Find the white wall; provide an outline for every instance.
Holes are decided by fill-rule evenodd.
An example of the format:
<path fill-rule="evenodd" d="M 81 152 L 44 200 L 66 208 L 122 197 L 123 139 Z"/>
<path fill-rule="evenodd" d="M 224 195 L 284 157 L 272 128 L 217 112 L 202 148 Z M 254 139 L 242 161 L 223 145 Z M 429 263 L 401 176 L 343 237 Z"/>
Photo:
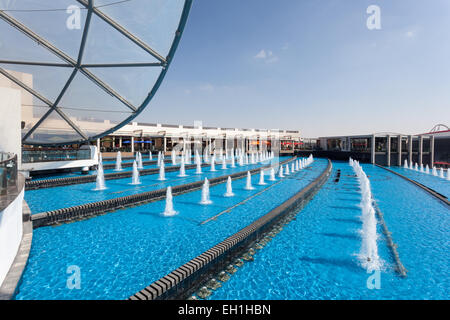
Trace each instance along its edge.
<path fill-rule="evenodd" d="M 20 90 L 4 87 L 0 87 L 0 151 L 10 152 L 18 155 L 18 163 L 20 167 L 21 160 L 21 94 Z"/>
<path fill-rule="evenodd" d="M 7 207 L 2 211 L 0 211 L 0 285 L 1 285 L 13 262 L 21 242 L 23 232 L 22 215 L 22 203 L 24 196 L 24 190 L 22 190 L 15 200 Z"/>

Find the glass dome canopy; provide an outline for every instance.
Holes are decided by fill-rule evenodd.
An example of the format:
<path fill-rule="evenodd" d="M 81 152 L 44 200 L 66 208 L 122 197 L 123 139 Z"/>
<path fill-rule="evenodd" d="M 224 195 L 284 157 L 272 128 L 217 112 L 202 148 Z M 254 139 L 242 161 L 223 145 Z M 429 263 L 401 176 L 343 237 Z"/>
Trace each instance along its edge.
<path fill-rule="evenodd" d="M 0 86 L 10 86 L 22 90 L 22 140 L 24 144 L 54 145 L 59 144 L 79 143 L 98 138 L 118 129 L 136 117 L 148 104 L 156 92 L 166 73 L 181 37 L 191 5 L 191 0 L 0 0 Z"/>

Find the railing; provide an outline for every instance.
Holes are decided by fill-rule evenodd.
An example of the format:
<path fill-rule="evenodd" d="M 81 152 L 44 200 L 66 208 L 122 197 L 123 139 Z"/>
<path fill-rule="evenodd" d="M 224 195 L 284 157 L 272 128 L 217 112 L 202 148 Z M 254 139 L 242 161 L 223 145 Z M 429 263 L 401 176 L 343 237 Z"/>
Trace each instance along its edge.
<path fill-rule="evenodd" d="M 85 160 L 90 159 L 91 155 L 91 151 L 87 149 L 83 149 L 77 150 L 69 149 L 71 150 L 26 150 L 22 151 L 22 163 L 46 162 L 53 161 L 62 161 L 81 160 Z"/>
<path fill-rule="evenodd" d="M 8 191 L 12 189 L 17 192 L 17 155 L 9 153 L 4 153 L 0 152 L 0 195 L 4 195 L 8 194 Z"/>

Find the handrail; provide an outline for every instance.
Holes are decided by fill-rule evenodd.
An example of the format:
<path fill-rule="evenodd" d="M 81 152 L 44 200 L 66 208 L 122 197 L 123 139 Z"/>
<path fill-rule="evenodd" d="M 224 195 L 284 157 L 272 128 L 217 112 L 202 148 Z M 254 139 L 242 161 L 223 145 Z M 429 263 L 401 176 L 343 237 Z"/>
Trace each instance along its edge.
<path fill-rule="evenodd" d="M 4 152 L 0 152 L 0 165 L 13 159 L 15 155 L 11 153 Z M 3 161 L 4 156 L 6 156 L 8 157 L 4 160 Z"/>

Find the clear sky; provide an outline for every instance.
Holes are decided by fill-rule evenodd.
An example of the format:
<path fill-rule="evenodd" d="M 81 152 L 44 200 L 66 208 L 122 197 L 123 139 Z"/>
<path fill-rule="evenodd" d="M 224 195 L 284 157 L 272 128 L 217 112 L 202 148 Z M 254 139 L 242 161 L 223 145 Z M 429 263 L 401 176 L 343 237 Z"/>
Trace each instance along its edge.
<path fill-rule="evenodd" d="M 386 131 L 410 133 L 426 132 L 438 123 L 450 124 L 450 0 L 423 0 L 237 0 L 194 0 L 190 16 L 174 60 L 159 91 L 147 109 L 138 117 L 138 121 L 189 124 L 201 119 L 206 126 L 262 128 L 300 129 L 305 137 L 367 133 Z M 369 16 L 366 11 L 369 5 L 378 5 L 381 9 L 381 30 L 369 30 L 365 22 Z"/>

